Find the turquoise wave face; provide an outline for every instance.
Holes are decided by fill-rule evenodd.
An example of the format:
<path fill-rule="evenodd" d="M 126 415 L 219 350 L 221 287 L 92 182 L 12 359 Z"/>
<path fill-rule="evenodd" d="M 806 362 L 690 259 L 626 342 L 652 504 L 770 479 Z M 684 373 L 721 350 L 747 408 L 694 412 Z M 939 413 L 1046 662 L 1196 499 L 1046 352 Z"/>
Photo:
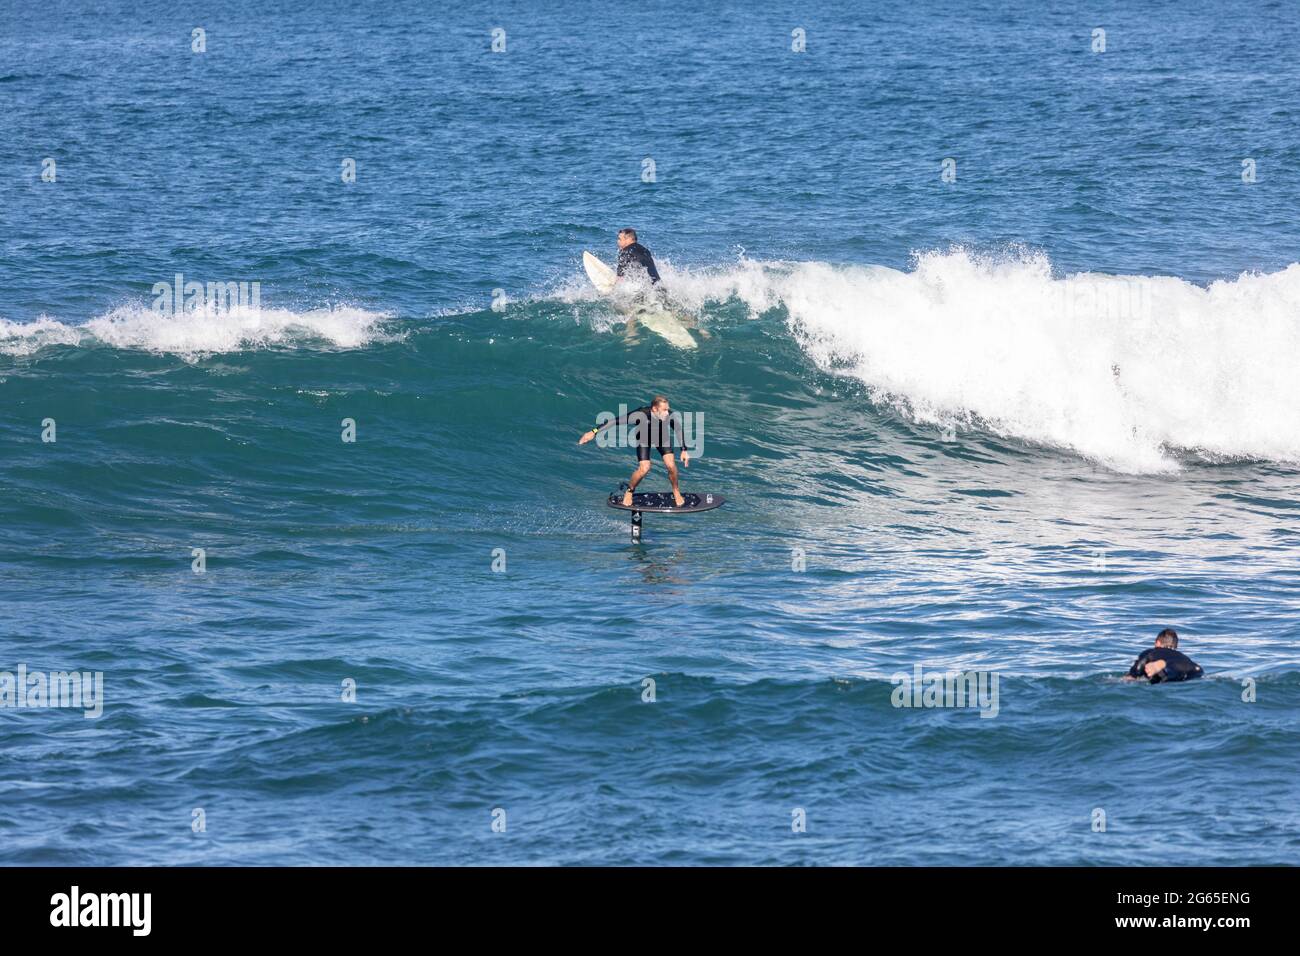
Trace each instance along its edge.
<path fill-rule="evenodd" d="M 916 4 L 867 19 L 829 4 L 806 8 L 800 24 L 747 8 L 723 28 L 705 7 L 456 7 L 432 23 L 422 6 L 273 12 L 239 1 L 206 27 L 207 51 L 192 53 L 188 14 L 147 4 L 129 17 L 62 6 L 0 30 L 0 179 L 0 721 L 0 863 L 392 863 L 1296 863 L 1300 630 L 1294 619 L 1300 282 L 1289 213 L 1300 206 L 1293 111 L 1295 24 L 1192 7 L 1172 19 L 1104 5 L 1083 22 Z M 662 394 L 702 427 L 703 450 L 681 474 L 684 489 L 725 494 L 726 507 L 695 516 L 647 516 L 642 545 L 605 498 L 634 468 L 632 450 L 576 442 L 597 417 Z M 615 230 L 639 227 L 697 347 L 678 349 L 590 290 L 579 265 L 584 248 L 612 261 Z M 1182 687 L 1126 684 L 1119 677 L 1165 625 L 1210 677 Z M 4 675 L 102 674 L 102 715 L 44 707 Z M 996 699 L 930 707 L 899 691 L 918 669 L 998 677 Z M 256 284 L 259 304 L 160 315 L 157 285 Z M 491 19 L 507 29 L 507 53 L 491 53 Z M 668 487 L 657 462 L 645 487 Z"/>

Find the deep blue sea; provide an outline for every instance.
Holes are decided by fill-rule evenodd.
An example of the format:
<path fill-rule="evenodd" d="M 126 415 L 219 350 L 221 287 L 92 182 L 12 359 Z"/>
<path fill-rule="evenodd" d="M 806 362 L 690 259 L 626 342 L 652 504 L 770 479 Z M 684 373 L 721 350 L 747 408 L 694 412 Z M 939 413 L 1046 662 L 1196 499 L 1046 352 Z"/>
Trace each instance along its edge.
<path fill-rule="evenodd" d="M 0 3 L 0 864 L 1296 864 L 1300 859 L 1300 20 L 1294 3 L 801 3 L 73 3 Z M 684 489 L 728 497 L 709 514 L 646 517 L 642 542 L 604 501 L 635 464 L 631 449 L 576 444 L 597 416 L 662 395 L 700 424 L 703 448 L 682 475 Z M 580 263 L 584 249 L 613 262 L 618 228 L 636 227 L 696 348 L 673 347 L 590 286 Z M 982 675 L 997 692 L 989 706 L 895 706 L 917 672 Z M 1129 663 L 1168 626 L 1207 678 L 1182 684 L 1124 683 Z M 102 674 L 102 713 L 36 705 L 52 673 Z M 190 283 L 247 283 L 257 303 L 168 299 L 177 274 Z M 658 459 L 643 489 L 668 488 Z"/>

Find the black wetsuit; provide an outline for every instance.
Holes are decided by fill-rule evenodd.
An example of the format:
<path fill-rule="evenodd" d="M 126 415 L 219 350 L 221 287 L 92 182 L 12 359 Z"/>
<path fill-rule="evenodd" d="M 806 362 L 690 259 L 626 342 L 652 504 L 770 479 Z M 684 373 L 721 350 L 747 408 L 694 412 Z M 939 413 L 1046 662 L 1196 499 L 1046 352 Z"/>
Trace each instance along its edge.
<path fill-rule="evenodd" d="M 1130 677 L 1138 678 L 1146 676 L 1144 668 L 1147 663 L 1161 659 L 1166 662 L 1166 667 L 1149 678 L 1150 683 L 1175 682 L 1198 678 L 1203 675 L 1202 668 L 1185 655 L 1174 649 L 1166 647 L 1154 647 L 1143 650 L 1128 673 Z"/>
<path fill-rule="evenodd" d="M 617 276 L 624 276 L 627 267 L 636 267 L 645 270 L 649 277 L 652 285 L 659 283 L 660 277 L 651 254 L 649 250 L 638 242 L 634 242 L 619 251 L 617 263 Z"/>
<path fill-rule="evenodd" d="M 626 415 L 609 422 L 602 426 L 597 426 L 597 430 L 601 432 L 605 428 L 628 423 L 634 431 L 638 461 L 649 461 L 652 448 L 658 451 L 661 456 L 685 450 L 685 445 L 677 426 L 678 418 L 677 413 L 670 413 L 666 420 L 659 420 L 651 415 L 651 407 L 648 405 L 629 411 Z M 675 449 L 674 444 L 680 445 Z"/>

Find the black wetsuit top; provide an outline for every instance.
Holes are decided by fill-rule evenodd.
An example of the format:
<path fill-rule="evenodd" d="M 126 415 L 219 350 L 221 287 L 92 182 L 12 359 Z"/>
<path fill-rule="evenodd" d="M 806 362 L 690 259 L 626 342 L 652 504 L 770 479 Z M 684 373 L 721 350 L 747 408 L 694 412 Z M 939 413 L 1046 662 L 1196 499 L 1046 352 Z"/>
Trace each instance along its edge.
<path fill-rule="evenodd" d="M 634 431 L 638 460 L 648 460 L 651 448 L 655 449 L 662 455 L 686 450 L 684 441 L 678 429 L 678 414 L 670 412 L 668 418 L 662 421 L 652 416 L 651 407 L 647 405 L 630 411 L 624 416 L 597 427 L 598 432 L 606 428 L 628 423 Z"/>
<path fill-rule="evenodd" d="M 1203 675 L 1203 670 L 1188 657 L 1175 649 L 1164 647 L 1154 647 L 1143 650 L 1128 673 L 1130 677 L 1138 678 L 1146 676 L 1144 668 L 1147 663 L 1161 659 L 1166 662 L 1166 668 L 1149 678 L 1150 683 L 1175 682 L 1198 678 Z"/>
<path fill-rule="evenodd" d="M 657 284 L 660 280 L 653 258 L 649 250 L 638 242 L 634 242 L 619 251 L 617 263 L 617 276 L 624 276 L 626 270 L 630 265 L 642 268 L 646 271 L 652 284 Z"/>

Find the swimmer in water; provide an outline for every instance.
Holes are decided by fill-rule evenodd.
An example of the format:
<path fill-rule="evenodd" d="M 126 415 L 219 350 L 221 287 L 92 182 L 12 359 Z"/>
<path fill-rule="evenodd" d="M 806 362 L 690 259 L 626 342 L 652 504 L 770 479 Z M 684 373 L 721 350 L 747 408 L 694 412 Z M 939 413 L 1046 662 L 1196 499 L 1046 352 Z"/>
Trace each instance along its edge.
<path fill-rule="evenodd" d="M 1182 681 L 1203 677 L 1203 671 L 1201 667 L 1176 649 L 1178 645 L 1178 635 L 1172 628 L 1165 628 L 1156 638 L 1154 647 L 1142 651 L 1124 680 L 1141 680 L 1144 676 L 1151 684 Z"/>

